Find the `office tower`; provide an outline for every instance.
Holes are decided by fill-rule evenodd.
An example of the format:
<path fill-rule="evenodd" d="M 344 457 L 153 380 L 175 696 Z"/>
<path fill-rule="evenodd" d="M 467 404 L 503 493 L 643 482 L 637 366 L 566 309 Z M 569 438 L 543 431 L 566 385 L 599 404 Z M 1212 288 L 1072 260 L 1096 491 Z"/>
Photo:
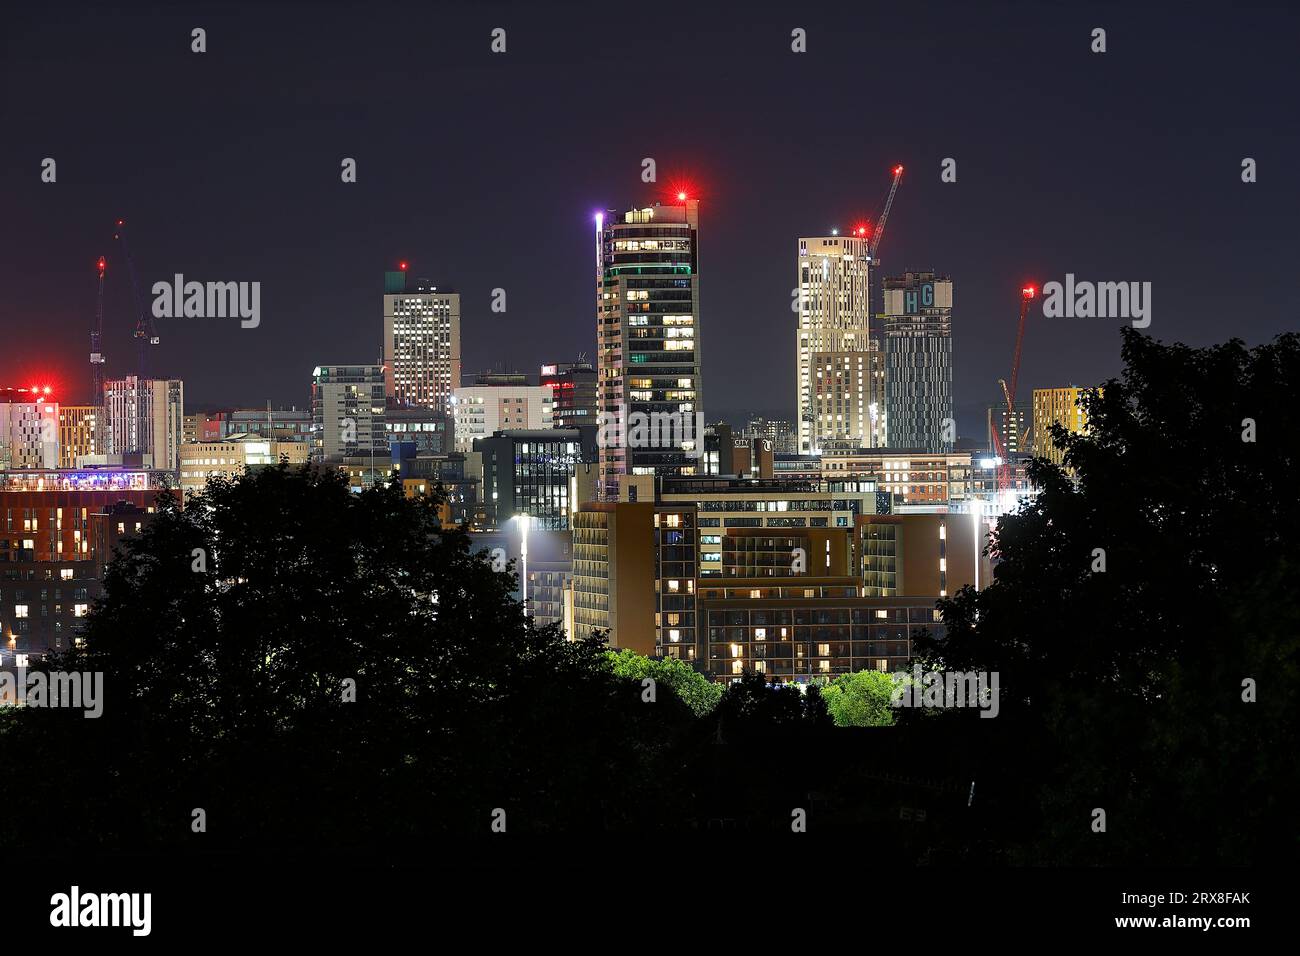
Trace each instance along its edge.
<path fill-rule="evenodd" d="M 315 460 L 335 462 L 347 457 L 372 457 L 389 459 L 389 450 L 384 428 L 385 414 L 385 372 L 381 365 L 351 365 L 347 366 L 319 366 L 314 369 L 312 388 L 312 453 Z"/>
<path fill-rule="evenodd" d="M 1045 458 L 1058 465 L 1063 464 L 1064 452 L 1053 445 L 1050 431 L 1053 424 L 1062 425 L 1068 432 L 1081 434 L 1086 432 L 1088 420 L 1086 411 L 1080 403 L 1086 388 L 1072 387 L 1034 389 L 1032 395 L 1033 419 L 1033 450 L 1035 457 Z"/>
<path fill-rule="evenodd" d="M 797 421 L 798 453 L 809 454 L 832 448 L 877 447 L 884 443 L 886 423 L 883 412 L 882 375 L 878 359 L 873 361 L 872 341 L 869 331 L 869 241 L 863 236 L 831 236 L 799 239 L 797 266 L 798 293 L 794 304 L 798 312 L 796 335 Z"/>
<path fill-rule="evenodd" d="M 179 448 L 183 441 L 183 382 L 173 379 L 141 379 L 135 376 L 106 380 L 104 386 L 105 455 L 112 456 L 140 454 L 142 467 L 173 471 L 179 468 Z"/>
<path fill-rule="evenodd" d="M 451 409 L 454 422 L 454 449 L 464 453 L 473 452 L 475 439 L 487 437 L 500 430 L 513 429 L 543 429 L 553 427 L 552 390 L 549 386 L 512 384 L 508 385 L 473 385 L 455 389 L 451 398 Z"/>
<path fill-rule="evenodd" d="M 452 391 L 460 385 L 461 367 L 461 297 L 453 289 L 436 287 L 426 279 L 408 281 L 405 271 L 385 272 L 384 317 L 384 394 L 394 405 L 435 408 L 446 412 Z"/>
<path fill-rule="evenodd" d="M 589 362 L 580 361 L 575 363 L 563 363 L 544 365 L 540 368 L 539 384 L 552 388 L 552 401 L 553 419 L 556 427 L 572 427 L 597 424 L 596 407 L 597 403 L 596 370 Z"/>
<path fill-rule="evenodd" d="M 52 399 L 49 389 L 7 389 L 0 389 L 0 469 L 53 469 L 59 467 L 59 405 Z"/>
<path fill-rule="evenodd" d="M 87 456 L 97 456 L 103 454 L 101 435 L 102 407 L 92 406 L 58 406 L 59 434 L 59 468 L 70 469 L 77 467 L 78 459 Z"/>
<path fill-rule="evenodd" d="M 487 527 L 500 528 L 517 515 L 529 515 L 532 528 L 542 530 L 569 529 L 569 516 L 576 504 L 574 497 L 577 493 L 575 472 L 578 465 L 595 457 L 594 428 L 587 428 L 561 429 L 506 430 L 474 441 L 473 450 L 481 463 L 481 491 Z"/>
<path fill-rule="evenodd" d="M 887 447 L 931 451 L 951 451 L 957 438 L 952 395 L 952 353 L 951 320 L 953 300 L 953 280 L 930 272 L 908 273 L 903 276 L 884 279 L 885 312 L 883 318 L 883 339 L 885 359 L 885 409 L 888 420 Z"/>
<path fill-rule="evenodd" d="M 596 216 L 597 411 L 601 432 L 600 463 L 602 495 L 614 496 L 619 474 L 692 474 L 703 470 L 703 444 L 699 310 L 699 201 L 678 193 L 679 203 L 630 210 L 620 215 Z"/>

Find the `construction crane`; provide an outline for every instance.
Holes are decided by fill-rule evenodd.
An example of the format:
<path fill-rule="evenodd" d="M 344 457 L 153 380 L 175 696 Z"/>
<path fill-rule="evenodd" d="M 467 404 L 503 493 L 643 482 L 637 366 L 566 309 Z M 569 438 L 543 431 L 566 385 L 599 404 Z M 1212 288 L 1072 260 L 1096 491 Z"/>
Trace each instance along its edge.
<path fill-rule="evenodd" d="M 90 334 L 91 400 L 93 406 L 102 410 L 104 402 L 104 373 L 105 357 L 102 351 L 103 317 L 104 305 L 104 286 L 106 270 L 106 258 L 102 255 L 97 259 L 98 285 L 96 311 Z"/>
<path fill-rule="evenodd" d="M 878 263 L 879 249 L 882 243 L 891 207 L 900 182 L 903 171 L 903 165 L 897 165 L 893 170 L 893 179 L 889 193 L 881 214 L 873 230 L 869 247 L 869 257 L 873 263 Z"/>
<path fill-rule="evenodd" d="M 136 271 L 126 238 L 124 219 L 117 219 L 114 238 L 122 243 L 123 252 L 128 266 L 136 307 L 137 317 L 134 335 L 138 343 L 138 376 L 142 379 L 147 377 L 147 345 L 157 346 L 160 340 L 151 315 L 145 308 L 141 295 Z"/>
<path fill-rule="evenodd" d="M 1028 308 L 1037 291 L 1033 285 L 1027 285 L 1021 288 L 1021 305 L 1010 382 L 1009 386 L 1003 378 L 999 380 L 1007 407 L 1008 423 L 1015 419 L 1014 400 L 1018 380 Z M 1012 481 L 1012 465 L 1010 461 L 1008 451 L 1003 445 L 1000 438 L 1000 429 L 995 427 L 992 432 L 994 443 L 995 453 L 1001 460 L 998 473 L 998 490 L 1000 494 L 1010 489 Z"/>

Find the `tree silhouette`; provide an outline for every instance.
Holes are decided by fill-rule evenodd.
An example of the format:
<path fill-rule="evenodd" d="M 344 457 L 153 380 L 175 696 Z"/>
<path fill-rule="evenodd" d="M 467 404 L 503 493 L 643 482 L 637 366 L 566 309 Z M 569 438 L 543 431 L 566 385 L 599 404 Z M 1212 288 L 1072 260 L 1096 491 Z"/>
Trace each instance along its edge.
<path fill-rule="evenodd" d="M 396 485 L 353 494 L 335 473 L 280 465 L 231 480 L 216 479 L 181 509 L 173 497 L 161 496 L 155 520 L 108 568 L 104 596 L 89 619 L 84 645 L 51 665 L 104 674 L 105 714 L 98 721 L 55 710 L 9 715 L 0 740 L 8 765 L 46 766 L 43 777 L 0 782 L 0 796 L 10 811 L 2 826 L 7 845 L 23 846 L 78 793 L 89 795 L 79 830 L 54 829 L 70 846 L 165 847 L 193 844 L 191 809 L 204 808 L 210 826 L 202 847 L 416 847 L 440 833 L 489 833 L 490 812 L 501 807 L 515 831 L 639 825 L 643 814 L 660 814 L 657 760 L 692 715 L 667 688 L 652 709 L 640 700 L 640 683 L 614 676 L 600 642 L 565 640 L 555 627 L 537 627 L 512 597 L 513 574 L 495 571 L 462 529 L 441 527 L 435 498 L 406 498 Z"/>
<path fill-rule="evenodd" d="M 993 584 L 977 594 L 969 587 L 942 604 L 948 634 L 930 647 L 947 668 L 999 670 L 1002 700 L 995 774 L 1024 785 L 1008 788 L 1010 840 L 1022 859 L 1075 862 L 1250 862 L 1296 851 L 1296 769 L 1298 589 L 1296 550 L 1300 513 L 1294 488 L 1294 457 L 1300 444 L 1294 397 L 1300 392 L 1300 339 L 1291 334 L 1250 350 L 1237 340 L 1206 349 L 1163 345 L 1132 330 L 1123 331 L 1124 374 L 1087 398 L 1088 434 L 1053 431 L 1054 442 L 1065 450 L 1065 470 L 1038 459 L 1029 468 L 1039 494 L 1000 524 L 993 547 L 999 559 Z M 1095 834 L 1089 824 L 1094 807 L 1107 810 L 1107 832 Z M 1243 700 L 1248 680 L 1258 686 L 1255 703 Z"/>

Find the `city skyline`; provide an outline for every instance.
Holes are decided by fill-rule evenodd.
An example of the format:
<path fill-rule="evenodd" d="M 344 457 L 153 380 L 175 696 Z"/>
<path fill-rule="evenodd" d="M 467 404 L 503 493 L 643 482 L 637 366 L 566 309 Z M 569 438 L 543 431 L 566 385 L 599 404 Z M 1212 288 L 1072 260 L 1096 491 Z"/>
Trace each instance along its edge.
<path fill-rule="evenodd" d="M 265 320 L 255 329 L 216 320 L 161 319 L 150 374 L 181 378 L 193 407 L 305 405 L 313 366 L 374 362 L 382 341 L 371 324 L 381 273 L 409 260 L 410 272 L 462 291 L 465 368 L 522 368 L 595 354 L 589 286 L 591 212 L 667 200 L 683 183 L 699 196 L 705 221 L 701 306 L 710 419 L 747 410 L 795 419 L 790 251 L 798 238 L 875 221 L 895 162 L 906 166 L 877 276 L 932 269 L 955 279 L 954 396 L 960 434 L 977 439 L 1009 368 L 1019 284 L 1065 277 L 1151 281 L 1155 290 L 1154 337 L 1197 345 L 1223 339 L 1228 314 L 1232 332 L 1255 344 L 1285 329 L 1295 301 L 1279 233 L 1296 186 L 1280 174 L 1295 133 L 1267 123 L 1288 95 L 1239 100 L 1213 83 L 1198 87 L 1197 107 L 1172 95 L 1202 78 L 1198 52 L 1222 39 L 1224 66 L 1249 85 L 1264 85 L 1280 35 L 1250 29 L 1252 52 L 1230 41 L 1240 24 L 1214 31 L 1147 13 L 1104 8 L 1096 15 L 1124 40 L 1101 57 L 1088 52 L 1085 29 L 1061 13 L 1044 11 L 975 33 L 974 13 L 939 6 L 938 17 L 895 10 L 843 14 L 872 33 L 912 35 L 925 23 L 931 69 L 909 76 L 900 102 L 881 97 L 869 122 L 804 142 L 781 114 L 828 109 L 786 85 L 811 75 L 852 76 L 851 50 L 832 23 L 809 18 L 806 59 L 789 54 L 789 15 L 752 11 L 742 31 L 726 13 L 701 10 L 662 55 L 702 70 L 698 101 L 671 136 L 621 127 L 601 141 L 553 106 L 570 94 L 615 101 L 587 78 L 618 63 L 594 38 L 598 28 L 571 6 L 572 17 L 512 11 L 509 53 L 488 52 L 491 21 L 465 11 L 441 12 L 435 26 L 448 41 L 445 63 L 370 69 L 362 59 L 344 80 L 315 67 L 297 81 L 288 67 L 309 65 L 294 49 L 249 64 L 241 83 L 217 90 L 202 73 L 163 88 L 147 79 L 191 54 L 168 38 L 192 25 L 165 14 L 134 21 L 128 57 L 112 57 L 121 100 L 73 132 L 53 122 L 81 98 L 91 72 L 107 65 L 95 28 L 127 32 L 91 11 L 76 29 L 32 22 L 39 59 L 13 49 L 3 68 L 33 95 L 5 101 L 12 144 L 0 166 L 14 204 L 10 235 L 24 238 L 0 265 L 1 307 L 10 321 L 31 320 L 22 344 L 0 355 L 0 383 L 54 382 L 63 401 L 84 402 L 90 376 L 85 361 L 98 255 L 110 256 L 104 340 L 109 376 L 136 374 L 130 285 L 111 237 L 116 217 L 128 218 L 141 286 L 182 274 L 206 280 L 261 281 Z M 1047 318 L 1035 311 L 1026 336 L 1022 389 L 1095 384 L 1119 370 L 1117 322 Z M 415 107 L 401 91 L 433 88 L 452 73 L 481 80 L 437 105 L 464 141 L 453 151 L 421 149 L 433 139 L 397 120 Z M 251 31 L 246 9 L 212 18 L 210 60 L 259 50 L 288 12 L 270 9 Z M 342 40 L 337 27 L 293 21 L 296 47 L 332 49 Z M 502 209 L 512 221 L 544 223 L 545 241 L 501 245 Z M 1125 90 L 1138 84 L 1170 100 L 1157 130 Z M 187 104 L 224 97 L 214 130 L 186 123 Z M 749 69 L 745 98 L 727 98 L 713 74 Z M 891 76 L 907 56 L 884 43 L 873 55 L 876 75 Z M 524 79 L 540 62 L 556 76 L 541 100 Z M 1016 92 L 996 114 L 970 109 L 982 94 Z M 390 24 L 361 16 L 351 26 L 364 37 L 380 38 Z M 1039 127 L 1103 130 L 1100 137 L 1037 136 Z M 1061 104 L 1087 103 L 1078 118 L 1037 122 Z M 1233 133 L 1207 135 L 1201 115 L 1206 104 Z M 935 103 L 923 124 L 902 109 L 902 99 Z M 57 183 L 40 182 L 40 159 L 60 160 Z M 1259 182 L 1241 182 L 1243 156 L 1258 158 Z M 339 162 L 357 158 L 357 183 L 339 182 Z M 758 329 L 763 348 L 723 348 Z M 645 157 L 656 158 L 657 183 L 640 182 Z M 562 64 L 549 55 L 562 34 L 572 58 Z M 940 180 L 943 159 L 957 159 L 957 182 Z M 158 132 L 160 115 L 180 117 L 176 135 Z M 505 313 L 491 311 L 498 287 L 510 296 Z M 1114 142 L 1125 142 L 1139 160 L 1111 154 Z M 428 14 L 403 9 L 413 28 Z M 514 148 L 498 149 L 501 128 Z"/>
<path fill-rule="evenodd" d="M 803 5 L 384 0 L 372 4 L 62 2 L 7 10 L 0 38 L 0 181 L 6 201 L 0 278 L 0 699 L 0 843 L 17 861 L 4 902 L 9 934 L 252 939 L 399 939 L 430 928 L 564 925 L 613 941 L 665 906 L 674 927 L 824 935 L 847 916 L 1033 940 L 1147 929 L 1266 930 L 1281 895 L 1267 876 L 1300 848 L 1298 500 L 1290 491 L 1300 434 L 1300 287 L 1293 278 L 1299 5 L 1253 0 L 1209 12 L 1167 0 Z M 682 873 L 701 870 L 712 893 L 683 893 Z"/>

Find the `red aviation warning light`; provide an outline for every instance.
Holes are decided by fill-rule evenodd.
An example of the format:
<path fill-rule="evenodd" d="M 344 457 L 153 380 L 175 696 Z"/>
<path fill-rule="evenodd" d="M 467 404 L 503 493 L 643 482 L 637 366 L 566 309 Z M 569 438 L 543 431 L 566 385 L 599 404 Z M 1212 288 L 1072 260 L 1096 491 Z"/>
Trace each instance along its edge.
<path fill-rule="evenodd" d="M 1036 293 L 1036 287 L 1032 285 L 1022 287 L 1022 296 L 1027 299 L 1031 299 L 1035 297 Z"/>
<path fill-rule="evenodd" d="M 684 191 L 679 191 L 677 194 L 677 199 L 683 202 L 687 200 L 687 193 Z"/>
<path fill-rule="evenodd" d="M 901 165 L 897 165 L 892 171 L 893 175 L 900 175 L 903 171 L 904 167 Z"/>
<path fill-rule="evenodd" d="M 408 262 L 402 260 L 399 264 L 399 269 L 404 272 L 408 269 Z"/>
<path fill-rule="evenodd" d="M 97 263 L 98 271 L 101 278 L 105 275 L 106 267 L 106 260 L 104 256 L 99 256 Z"/>

